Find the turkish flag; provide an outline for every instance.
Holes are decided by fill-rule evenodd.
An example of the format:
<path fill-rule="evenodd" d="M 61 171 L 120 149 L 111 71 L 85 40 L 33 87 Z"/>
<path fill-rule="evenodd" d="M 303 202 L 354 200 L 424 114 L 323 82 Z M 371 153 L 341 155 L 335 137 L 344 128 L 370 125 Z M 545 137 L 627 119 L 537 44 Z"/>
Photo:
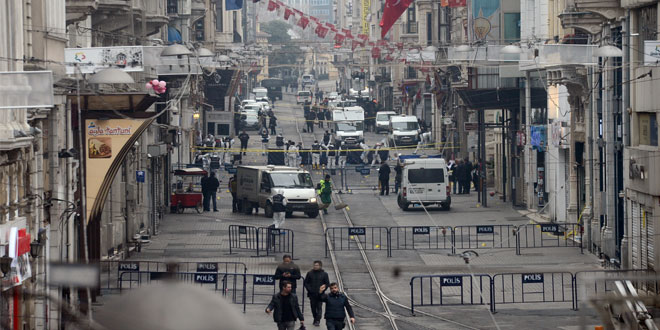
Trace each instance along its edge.
<path fill-rule="evenodd" d="M 271 0 L 269 0 L 267 9 L 268 11 L 272 11 L 276 10 L 278 5 L 276 4 L 278 3 L 276 3 Z"/>
<path fill-rule="evenodd" d="M 392 61 L 394 59 L 389 53 L 387 56 L 386 54 L 385 60 L 388 61 Z"/>
<path fill-rule="evenodd" d="M 297 15 L 301 16 L 301 17 L 303 16 L 303 12 L 302 12 L 299 10 L 294 8 L 293 11 L 295 11 Z"/>
<path fill-rule="evenodd" d="M 293 10 L 292 12 L 289 8 L 285 8 L 284 17 L 285 20 L 288 20 L 291 15 L 293 15 Z"/>
<path fill-rule="evenodd" d="M 335 25 L 331 23 L 327 22 L 326 21 L 325 25 L 330 28 L 332 29 L 335 28 Z"/>
<path fill-rule="evenodd" d="M 384 37 L 398 19 L 410 5 L 414 0 L 386 0 L 385 7 L 383 11 L 383 15 L 379 25 L 380 25 L 381 29 L 381 38 L 385 38 Z"/>
<path fill-rule="evenodd" d="M 361 43 L 360 42 L 356 40 L 352 40 L 351 46 L 351 50 L 353 50 L 354 51 L 357 47 L 361 45 Z"/>
<path fill-rule="evenodd" d="M 466 5 L 466 0 L 448 0 L 448 5 L 450 8 L 459 7 L 465 7 Z"/>
<path fill-rule="evenodd" d="M 309 19 L 303 16 L 302 16 L 298 22 L 298 26 L 300 26 L 303 30 L 306 29 L 306 28 L 309 23 Z"/>
<path fill-rule="evenodd" d="M 320 25 L 318 27 L 317 25 L 316 31 L 315 31 L 319 37 L 324 38 L 326 37 L 328 30 L 328 29 Z"/>
<path fill-rule="evenodd" d="M 343 29 L 341 29 L 344 34 L 347 38 L 353 39 L 354 38 L 351 33 L 351 30 L 342 28 Z"/>
<path fill-rule="evenodd" d="M 336 42 L 336 44 L 342 44 L 345 38 L 345 36 L 341 34 L 336 34 L 334 39 Z"/>
<path fill-rule="evenodd" d="M 381 52 L 380 48 L 378 47 L 374 47 L 373 49 L 372 47 L 371 56 L 375 59 L 380 58 Z"/>
<path fill-rule="evenodd" d="M 313 16 L 310 16 L 310 19 L 318 24 L 319 23 L 319 19 Z"/>
<path fill-rule="evenodd" d="M 364 34 L 358 34 L 357 38 L 358 36 L 358 38 L 366 41 L 368 39 L 368 35 Z"/>

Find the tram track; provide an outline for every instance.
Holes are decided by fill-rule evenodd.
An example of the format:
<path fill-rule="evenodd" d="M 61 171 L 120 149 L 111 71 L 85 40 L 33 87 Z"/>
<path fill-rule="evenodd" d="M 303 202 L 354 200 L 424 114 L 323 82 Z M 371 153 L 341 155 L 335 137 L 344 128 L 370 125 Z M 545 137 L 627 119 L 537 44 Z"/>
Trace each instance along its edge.
<path fill-rule="evenodd" d="M 388 297 L 381 289 L 380 284 L 374 271 L 366 251 L 359 240 L 356 241 L 362 260 L 383 310 L 382 311 L 359 302 L 352 297 L 352 293 L 347 292 L 341 270 L 329 237 L 325 236 L 325 244 L 328 246 L 329 256 L 332 262 L 334 272 L 340 290 L 344 292 L 353 306 L 387 319 L 387 322 L 392 330 L 399 330 L 398 322 L 412 326 L 415 329 L 434 329 L 410 320 L 411 316 L 405 316 L 392 310 L 392 306 L 410 311 L 411 308 Z M 416 311 L 417 315 L 426 317 L 462 328 L 467 329 L 477 330 L 477 328 L 455 321 L 430 313 L 422 311 Z M 292 114 L 296 119 L 295 125 L 299 138 L 304 148 L 305 142 L 299 125 L 298 116 L 295 116 L 295 108 L 291 106 Z M 342 209 L 343 216 L 346 222 L 350 227 L 354 226 L 350 215 L 346 209 Z M 319 214 L 324 234 L 328 227 L 324 216 L 322 213 Z M 343 202 L 339 195 L 333 192 L 333 198 L 335 202 Z M 350 330 L 355 330 L 356 326 L 348 321 L 347 325 Z M 315 140 L 317 137 L 315 133 L 311 133 Z"/>

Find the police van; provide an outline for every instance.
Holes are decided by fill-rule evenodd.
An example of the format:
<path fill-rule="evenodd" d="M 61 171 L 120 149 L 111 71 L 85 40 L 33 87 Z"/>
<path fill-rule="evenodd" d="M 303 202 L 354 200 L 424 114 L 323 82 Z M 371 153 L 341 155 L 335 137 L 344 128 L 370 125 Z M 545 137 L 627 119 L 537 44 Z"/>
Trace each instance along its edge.
<path fill-rule="evenodd" d="M 443 158 L 436 158 L 428 156 L 405 156 L 401 155 L 399 159 L 403 166 L 401 186 L 397 200 L 398 205 L 402 210 L 407 211 L 410 207 L 436 205 L 440 207 L 444 210 L 450 210 L 451 200 L 449 180 L 447 165 Z"/>

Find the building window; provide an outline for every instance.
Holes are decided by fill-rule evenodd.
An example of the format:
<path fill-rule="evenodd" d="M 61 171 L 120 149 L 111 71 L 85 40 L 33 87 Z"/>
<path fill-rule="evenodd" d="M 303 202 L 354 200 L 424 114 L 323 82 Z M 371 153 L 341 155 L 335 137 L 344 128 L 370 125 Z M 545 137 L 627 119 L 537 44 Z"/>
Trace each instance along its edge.
<path fill-rule="evenodd" d="M 217 1 L 216 4 L 216 31 L 221 32 L 223 32 L 223 1 Z"/>
<path fill-rule="evenodd" d="M 167 0 L 167 13 L 170 14 L 177 14 L 178 12 L 178 0 Z"/>
<path fill-rule="evenodd" d="M 195 23 L 195 40 L 198 41 L 204 41 L 205 37 L 204 25 L 204 21 L 202 18 Z"/>
<path fill-rule="evenodd" d="M 639 144 L 642 145 L 658 146 L 658 131 L 657 118 L 656 113 L 638 113 L 638 122 Z"/>
<path fill-rule="evenodd" d="M 405 29 L 405 33 L 410 34 L 416 34 L 417 32 L 416 7 L 415 9 L 414 3 L 410 5 L 410 6 L 407 10 L 407 21 Z"/>
<path fill-rule="evenodd" d="M 657 22 L 658 24 L 657 15 L 657 4 L 653 4 L 653 5 L 642 7 L 638 10 L 638 16 L 637 23 L 638 21 L 637 32 L 639 33 L 638 42 L 637 49 L 644 50 L 644 40 L 657 40 Z M 638 55 L 643 58 L 642 54 Z"/>

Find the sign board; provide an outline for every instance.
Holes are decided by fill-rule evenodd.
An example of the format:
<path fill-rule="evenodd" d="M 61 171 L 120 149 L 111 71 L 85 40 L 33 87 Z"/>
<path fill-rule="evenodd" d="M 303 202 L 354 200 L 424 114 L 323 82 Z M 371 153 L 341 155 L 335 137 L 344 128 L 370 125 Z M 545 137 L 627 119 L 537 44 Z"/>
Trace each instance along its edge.
<path fill-rule="evenodd" d="M 218 274 L 216 273 L 196 273 L 194 276 L 194 282 L 197 283 L 217 283 L 217 279 Z"/>
<path fill-rule="evenodd" d="M 235 174 L 237 173 L 237 169 L 235 167 L 233 168 L 227 169 L 228 174 Z"/>
<path fill-rule="evenodd" d="M 467 131 L 476 131 L 480 128 L 479 127 L 478 123 L 470 122 L 465 122 L 464 125 L 464 130 Z"/>
<path fill-rule="evenodd" d="M 11 97 L 0 97 L 0 109 L 25 108 L 50 108 L 54 106 L 53 75 L 51 71 L 15 71 L 11 72 L 0 72 L 0 90 L 4 95 Z"/>
<path fill-rule="evenodd" d="M 198 262 L 197 265 L 197 272 L 217 272 L 218 270 L 218 263 L 212 262 Z"/>
<path fill-rule="evenodd" d="M 366 227 L 352 227 L 348 228 L 348 234 L 351 235 L 366 235 Z"/>
<path fill-rule="evenodd" d="M 66 74 L 76 74 L 77 66 L 82 73 L 94 73 L 105 68 L 118 68 L 130 72 L 143 71 L 144 53 L 142 46 L 120 46 L 118 47 L 102 47 L 80 48 L 69 48 L 65 49 Z"/>
<path fill-rule="evenodd" d="M 360 173 L 363 175 L 369 175 L 370 173 L 370 168 L 364 168 L 360 170 Z"/>
<path fill-rule="evenodd" d="M 362 173 L 361 172 L 365 167 L 362 165 L 357 166 L 355 167 L 355 171 L 358 173 Z"/>
<path fill-rule="evenodd" d="M 494 233 L 494 226 L 490 226 L 486 225 L 487 226 L 477 226 L 477 234 L 490 234 Z"/>
<path fill-rule="evenodd" d="M 541 232 L 546 233 L 555 233 L 559 232 L 559 230 L 558 225 L 554 224 L 542 224 L 540 225 L 541 229 Z"/>
<path fill-rule="evenodd" d="M 417 227 L 413 227 L 413 234 L 415 235 L 426 234 L 430 234 L 430 227 L 426 226 L 415 226 Z"/>
<path fill-rule="evenodd" d="M 440 276 L 441 286 L 462 286 L 462 276 L 442 276 L 441 278 Z"/>
<path fill-rule="evenodd" d="M 234 72 L 233 70 L 216 69 L 213 73 L 205 77 L 205 87 L 206 103 L 207 103 L 213 106 L 214 110 L 225 110 L 225 97 L 227 96 Z"/>
<path fill-rule="evenodd" d="M 656 40 L 644 40 L 644 66 L 657 66 L 660 62 L 660 41 Z"/>
<path fill-rule="evenodd" d="M 133 261 L 120 261 L 118 265 L 118 271 L 121 272 L 138 272 L 140 271 L 139 262 Z"/>
<path fill-rule="evenodd" d="M 453 123 L 453 119 L 450 117 L 444 117 L 443 120 L 443 124 L 446 125 L 451 125 Z"/>
<path fill-rule="evenodd" d="M 281 234 L 280 229 L 273 228 L 269 228 L 269 233 L 272 235 L 279 235 Z"/>
<path fill-rule="evenodd" d="M 275 283 L 275 279 L 273 275 L 254 275 L 253 280 L 253 285 L 274 285 Z"/>
<path fill-rule="evenodd" d="M 542 283 L 544 282 L 544 278 L 543 273 L 528 273 L 526 274 L 522 274 L 522 282 L 523 284 L 534 283 Z"/>
<path fill-rule="evenodd" d="M 140 183 L 144 183 L 145 181 L 145 171 L 139 170 L 137 171 L 136 172 L 136 182 Z"/>

